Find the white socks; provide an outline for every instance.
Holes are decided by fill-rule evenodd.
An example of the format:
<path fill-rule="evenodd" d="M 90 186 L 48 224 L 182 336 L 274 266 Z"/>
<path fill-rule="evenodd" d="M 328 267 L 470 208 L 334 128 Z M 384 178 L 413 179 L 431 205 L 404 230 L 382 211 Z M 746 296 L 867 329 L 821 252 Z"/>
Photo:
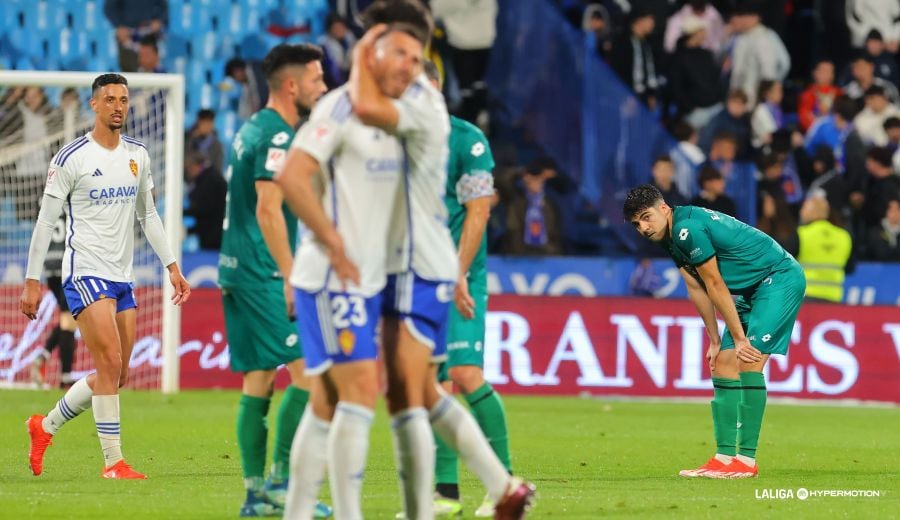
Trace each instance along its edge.
<path fill-rule="evenodd" d="M 320 489 L 323 482 L 327 466 L 327 451 L 329 432 L 331 423 L 315 416 L 311 406 L 307 405 L 292 443 L 290 459 L 290 476 L 284 514 L 285 519 L 313 519 Z"/>
<path fill-rule="evenodd" d="M 756 463 L 754 458 L 749 457 L 739 454 L 736 455 L 737 460 L 738 460 L 751 468 L 755 466 Z"/>
<path fill-rule="evenodd" d="M 430 520 L 434 518 L 432 493 L 435 465 L 435 445 L 427 411 L 422 407 L 408 408 L 394 415 L 391 424 L 395 456 L 407 520 Z"/>
<path fill-rule="evenodd" d="M 124 458 L 121 451 L 120 428 L 119 395 L 102 395 L 92 397 L 93 413 L 99 438 L 105 461 L 105 467 L 109 468 Z"/>
<path fill-rule="evenodd" d="M 87 382 L 86 376 L 75 383 L 56 404 L 43 420 L 42 425 L 45 432 L 55 435 L 61 426 L 68 421 L 74 418 L 84 411 L 91 407 L 93 392 Z"/>
<path fill-rule="evenodd" d="M 451 448 L 458 453 L 463 462 L 477 475 L 487 489 L 489 497 L 496 503 L 504 496 L 511 477 L 492 449 L 472 415 L 454 398 L 444 395 L 430 411 L 430 418 L 433 430 Z"/>
<path fill-rule="evenodd" d="M 733 457 L 731 456 L 725 455 L 718 453 L 716 453 L 715 458 L 720 462 L 726 465 L 730 463 Z"/>
<path fill-rule="evenodd" d="M 334 518 L 344 520 L 362 520 L 361 501 L 361 487 L 367 458 L 371 425 L 374 418 L 374 412 L 366 407 L 356 404 L 342 401 L 337 404 L 327 442 L 328 471 L 334 510 Z"/>

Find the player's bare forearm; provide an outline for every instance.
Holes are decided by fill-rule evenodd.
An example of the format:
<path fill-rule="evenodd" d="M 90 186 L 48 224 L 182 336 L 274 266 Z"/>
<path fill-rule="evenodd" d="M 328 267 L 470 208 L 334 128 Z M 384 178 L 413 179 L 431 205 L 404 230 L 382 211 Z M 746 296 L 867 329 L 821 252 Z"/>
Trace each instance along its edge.
<path fill-rule="evenodd" d="M 689 298 L 695 306 L 703 321 L 711 342 L 716 343 L 720 341 L 720 336 L 718 330 L 718 322 L 716 316 L 716 309 L 712 301 L 709 297 L 706 291 L 696 280 L 690 279 L 692 283 L 688 283 L 686 278 L 686 282 Z M 685 276 L 690 277 L 690 275 Z"/>
<path fill-rule="evenodd" d="M 283 278 L 289 279 L 293 261 L 289 243 L 287 225 L 281 208 L 283 200 L 282 189 L 277 185 L 267 181 L 257 181 L 258 203 L 257 201 L 256 215 L 264 240 L 269 251 L 276 263 Z"/>
<path fill-rule="evenodd" d="M 461 276 L 465 276 L 468 272 L 472 262 L 480 247 L 490 215 L 490 197 L 480 197 L 469 201 L 465 204 L 466 214 L 458 246 L 459 272 Z"/>
<path fill-rule="evenodd" d="M 291 210 L 315 236 L 319 241 L 328 247 L 332 247 L 335 237 L 339 237 L 336 230 L 327 215 L 321 203 L 320 198 L 313 186 L 312 179 L 319 169 L 318 163 L 312 156 L 300 150 L 292 149 L 289 154 L 284 166 L 274 177 L 276 184 L 281 188 L 284 199 Z"/>
<path fill-rule="evenodd" d="M 376 83 L 370 67 L 371 56 L 375 51 L 374 47 L 378 37 L 386 31 L 386 25 L 376 25 L 370 29 L 358 43 L 353 51 L 353 62 L 349 79 L 349 94 L 354 113 L 364 124 L 377 127 L 392 133 L 396 129 L 399 119 L 399 114 L 391 99 L 382 93 Z"/>

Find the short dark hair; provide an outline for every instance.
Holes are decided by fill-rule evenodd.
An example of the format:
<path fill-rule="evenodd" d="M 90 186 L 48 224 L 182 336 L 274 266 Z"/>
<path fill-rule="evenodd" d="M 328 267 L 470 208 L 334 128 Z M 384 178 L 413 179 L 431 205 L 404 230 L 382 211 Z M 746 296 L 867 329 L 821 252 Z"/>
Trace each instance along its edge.
<path fill-rule="evenodd" d="M 629 191 L 623 204 L 623 215 L 626 220 L 630 220 L 643 211 L 664 201 L 663 197 L 658 188 L 651 184 L 644 184 L 634 188 Z"/>
<path fill-rule="evenodd" d="M 677 141 L 687 141 L 696 133 L 696 129 L 684 120 L 679 119 L 672 124 L 671 132 Z"/>
<path fill-rule="evenodd" d="M 852 121 L 857 113 L 857 105 L 855 101 L 846 95 L 841 95 L 836 98 L 833 103 L 832 110 L 834 114 L 839 116 L 846 121 Z"/>
<path fill-rule="evenodd" d="M 709 164 L 705 164 L 707 165 L 702 166 L 698 174 L 698 185 L 702 190 L 706 183 L 710 181 L 723 179 L 723 175 L 721 173 L 717 168 Z"/>
<path fill-rule="evenodd" d="M 376 0 L 359 15 L 365 30 L 369 30 L 373 26 L 379 24 L 387 24 L 389 31 L 399 31 L 404 32 L 417 39 L 423 46 L 428 44 L 434 26 L 433 17 L 429 11 L 420 0 Z"/>
<path fill-rule="evenodd" d="M 95 78 L 92 84 L 92 96 L 96 95 L 99 89 L 106 85 L 117 84 L 125 85 L 127 87 L 128 83 L 126 78 L 120 74 L 114 73 L 106 73 Z"/>
<path fill-rule="evenodd" d="M 216 115 L 215 111 L 208 109 L 202 109 L 197 112 L 197 120 L 214 120 Z"/>
<path fill-rule="evenodd" d="M 225 76 L 231 76 L 236 69 L 242 68 L 246 68 L 246 62 L 239 58 L 233 58 L 228 60 L 225 66 Z"/>
<path fill-rule="evenodd" d="M 159 53 L 158 44 L 158 38 L 154 35 L 146 35 L 139 40 L 139 45 L 144 46 L 151 47 L 155 52 Z"/>
<path fill-rule="evenodd" d="M 440 73 L 434 62 L 428 60 L 424 62 L 423 70 L 427 78 L 431 81 L 437 81 L 440 85 L 441 81 Z"/>
<path fill-rule="evenodd" d="M 336 13 L 332 12 L 333 13 L 329 13 L 326 19 L 326 30 L 330 29 L 334 25 L 338 23 L 344 24 L 346 26 L 349 24 L 345 21 L 343 17 Z"/>
<path fill-rule="evenodd" d="M 884 167 L 892 167 L 892 162 L 893 154 L 889 148 L 877 146 L 869 149 L 866 154 L 867 159 L 871 159 Z"/>
<path fill-rule="evenodd" d="M 761 80 L 758 85 L 757 102 L 763 102 L 765 98 L 768 94 L 775 86 L 778 82 L 774 80 Z"/>
<path fill-rule="evenodd" d="M 884 130 L 888 130 L 896 128 L 900 128 L 900 118 L 895 116 L 891 116 L 885 121 L 883 125 Z"/>
<path fill-rule="evenodd" d="M 322 49 L 315 45 L 305 43 L 296 45 L 286 44 L 280 44 L 276 46 L 267 53 L 262 62 L 262 69 L 267 81 L 271 87 L 275 87 L 274 82 L 278 74 L 284 67 L 294 65 L 305 65 L 311 62 L 323 60 L 323 54 Z"/>
<path fill-rule="evenodd" d="M 820 145 L 816 147 L 812 156 L 812 162 L 821 162 L 826 171 L 832 170 L 836 164 L 836 160 L 833 149 L 826 145 Z"/>
<path fill-rule="evenodd" d="M 660 154 L 655 157 L 652 165 L 654 166 L 658 163 L 663 162 L 671 164 L 673 164 L 673 162 L 670 156 L 666 154 Z"/>
<path fill-rule="evenodd" d="M 551 158 L 547 156 L 539 156 L 528 163 L 525 168 L 525 173 L 529 175 L 538 175 L 546 169 L 557 170 L 558 167 L 555 161 Z"/>
<path fill-rule="evenodd" d="M 859 61 L 863 61 L 868 63 L 874 65 L 874 61 L 871 56 L 870 56 L 865 52 L 859 52 L 854 58 L 852 61 L 855 62 Z"/>
<path fill-rule="evenodd" d="M 773 153 L 769 153 L 764 155 L 759 158 L 757 165 L 760 171 L 763 172 L 781 163 L 777 155 Z"/>
<path fill-rule="evenodd" d="M 743 90 L 739 89 L 733 89 L 728 92 L 727 99 L 728 100 L 736 99 L 741 101 L 745 104 L 749 103 L 749 99 L 747 95 Z"/>
<path fill-rule="evenodd" d="M 866 89 L 864 93 L 864 97 L 877 96 L 887 97 L 884 87 L 876 84 L 873 84 Z"/>
<path fill-rule="evenodd" d="M 714 134 L 712 142 L 727 141 L 733 143 L 736 147 L 738 143 L 738 138 L 733 132 L 726 130 L 721 130 Z"/>
<path fill-rule="evenodd" d="M 883 37 L 881 33 L 878 29 L 871 29 L 866 36 L 865 40 L 867 41 L 869 40 L 873 40 L 884 41 Z"/>

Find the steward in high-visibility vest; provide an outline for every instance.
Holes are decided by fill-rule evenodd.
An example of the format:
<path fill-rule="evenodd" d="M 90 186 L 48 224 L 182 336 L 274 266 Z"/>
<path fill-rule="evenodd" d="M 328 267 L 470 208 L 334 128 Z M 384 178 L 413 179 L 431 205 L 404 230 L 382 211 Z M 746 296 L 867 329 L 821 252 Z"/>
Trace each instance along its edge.
<path fill-rule="evenodd" d="M 843 285 L 845 277 L 845 268 L 850 258 L 852 249 L 852 240 L 850 234 L 844 229 L 835 225 L 828 221 L 829 205 L 826 199 L 817 197 L 806 199 L 800 213 L 802 225 L 798 227 L 799 251 L 797 258 L 805 273 L 807 282 L 806 297 L 835 302 L 841 302 L 843 297 Z"/>

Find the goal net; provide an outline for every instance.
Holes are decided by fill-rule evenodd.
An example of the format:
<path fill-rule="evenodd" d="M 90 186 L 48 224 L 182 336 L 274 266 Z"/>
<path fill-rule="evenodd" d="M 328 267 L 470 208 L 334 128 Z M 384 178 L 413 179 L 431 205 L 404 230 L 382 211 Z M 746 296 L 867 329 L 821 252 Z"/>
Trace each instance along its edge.
<path fill-rule="evenodd" d="M 0 71 L 0 385 L 19 387 L 56 386 L 60 377 L 59 347 L 54 349 L 40 372 L 32 369 L 59 317 L 56 299 L 42 279 L 43 294 L 36 320 L 30 321 L 19 312 L 19 303 L 30 241 L 43 192 L 49 161 L 61 147 L 90 131 L 95 120 L 89 105 L 90 85 L 98 73 L 17 71 Z M 151 160 L 157 208 L 163 219 L 170 243 L 179 261 L 182 229 L 183 135 L 184 88 L 181 76 L 166 74 L 126 74 L 129 84 L 130 108 L 123 134 L 142 141 L 148 148 Z M 159 389 L 170 393 L 178 390 L 178 348 L 180 340 L 180 310 L 169 302 L 172 290 L 164 269 L 135 221 L 134 281 L 138 310 L 135 344 L 130 363 L 128 387 L 140 389 Z M 90 355 L 80 335 L 77 331 L 73 375 L 76 379 L 93 371 Z"/>

